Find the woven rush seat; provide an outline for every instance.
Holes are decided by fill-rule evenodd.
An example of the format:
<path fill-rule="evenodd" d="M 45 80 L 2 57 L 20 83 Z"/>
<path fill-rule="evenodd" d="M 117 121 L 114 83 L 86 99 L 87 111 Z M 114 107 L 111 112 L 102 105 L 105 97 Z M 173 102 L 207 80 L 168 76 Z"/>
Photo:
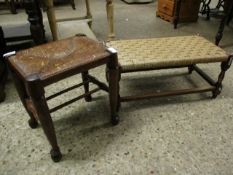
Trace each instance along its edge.
<path fill-rule="evenodd" d="M 110 115 L 112 124 L 117 124 L 119 120 L 117 113 L 117 104 L 118 92 L 117 88 L 118 72 L 117 70 L 118 66 L 117 55 L 115 51 L 110 49 L 95 41 L 90 39 L 82 34 L 62 40 L 49 43 L 25 50 L 17 52 L 16 55 L 6 58 L 20 98 L 30 118 L 28 122 L 31 128 L 36 128 L 39 122 L 52 148 L 50 153 L 53 161 L 58 162 L 62 157 L 58 144 L 52 119 L 50 114 L 74 102 L 83 98 L 87 101 L 92 101 L 92 94 L 100 90 L 103 90 L 109 94 L 110 108 Z M 81 82 L 70 87 L 66 87 L 61 91 L 46 97 L 45 94 L 45 87 L 51 84 L 77 74 L 81 74 L 82 80 Z M 47 104 L 48 101 L 60 95 L 82 86 L 84 87 L 84 93 L 79 96 L 75 96 L 76 94 L 68 101 L 63 102 L 57 106 L 50 108 Z M 110 71 L 110 77 L 109 86 L 89 74 L 88 71 L 102 65 L 106 65 Z M 92 83 L 97 86 L 93 89 L 89 91 L 89 83 Z"/>
<path fill-rule="evenodd" d="M 34 47 L 26 50 L 20 51 L 16 55 L 9 58 L 10 63 L 15 67 L 17 67 L 18 72 L 24 77 L 27 77 L 31 75 L 37 74 L 41 80 L 45 80 L 58 74 L 64 73 L 73 69 L 77 69 L 89 64 L 93 64 L 93 61 L 101 61 L 101 59 L 105 59 L 109 54 L 101 44 L 96 44 L 96 42 L 86 37 L 72 37 L 66 39 Z"/>
<path fill-rule="evenodd" d="M 129 71 L 141 69 L 156 69 L 170 67 L 182 66 L 186 66 L 199 63 L 221 62 L 227 60 L 229 56 L 224 50 L 216 46 L 204 38 L 199 36 L 182 36 L 178 37 L 157 38 L 147 39 L 141 39 L 110 41 L 107 46 L 114 47 L 118 52 L 118 56 L 119 64 L 123 72 L 124 71 Z"/>
<path fill-rule="evenodd" d="M 167 96 L 187 94 L 195 93 L 208 92 L 208 91 L 212 92 L 214 98 L 218 96 L 222 89 L 222 81 L 224 77 L 225 73 L 230 66 L 232 62 L 232 55 L 228 54 L 222 49 L 216 46 L 204 38 L 200 36 L 180 36 L 178 37 L 155 38 L 147 39 L 139 39 L 125 40 L 111 41 L 107 43 L 107 46 L 112 47 L 116 49 L 118 53 L 119 76 L 120 78 L 122 73 L 126 73 L 140 71 L 156 70 L 160 69 L 171 68 L 177 68 L 188 67 L 188 72 L 196 71 L 210 86 L 204 87 L 199 87 L 188 89 L 180 89 L 164 92 L 154 92 L 146 93 L 144 92 L 139 94 L 127 96 L 121 96 L 119 89 L 118 107 L 120 107 L 120 102 L 124 102 L 149 98 Z M 215 81 L 210 77 L 202 70 L 196 64 L 205 63 L 211 63 L 213 62 L 221 62 L 221 71 L 217 81 Z M 106 73 L 108 74 L 108 70 Z"/>

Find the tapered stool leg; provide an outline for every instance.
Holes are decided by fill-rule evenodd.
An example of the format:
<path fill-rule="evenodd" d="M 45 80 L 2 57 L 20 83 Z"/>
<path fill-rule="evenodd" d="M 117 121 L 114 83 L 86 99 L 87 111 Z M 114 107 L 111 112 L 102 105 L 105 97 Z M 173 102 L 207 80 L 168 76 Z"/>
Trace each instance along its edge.
<path fill-rule="evenodd" d="M 16 89 L 18 93 L 22 103 L 24 106 L 26 110 L 29 115 L 30 119 L 29 118 L 28 123 L 29 125 L 32 129 L 37 128 L 38 124 L 37 120 L 36 119 L 35 112 L 34 115 L 32 111 L 27 104 L 27 99 L 29 99 L 29 97 L 26 91 L 25 85 L 24 84 L 22 80 L 21 82 L 21 80 L 16 74 L 12 72 L 12 75 Z"/>
<path fill-rule="evenodd" d="M 119 117 L 117 111 L 119 99 L 118 97 L 119 89 L 119 74 L 117 58 L 117 54 L 113 54 L 113 55 L 109 63 L 107 64 L 109 72 L 109 93 L 110 107 L 111 117 L 111 121 L 113 125 L 117 125 L 119 122 Z"/>
<path fill-rule="evenodd" d="M 39 120 L 46 136 L 49 142 L 52 147 L 50 154 L 51 154 L 51 157 L 54 162 L 58 162 L 61 160 L 62 156 L 62 155 L 58 146 L 54 127 L 53 122 L 51 118 L 49 110 L 44 94 L 44 89 L 41 84 L 39 79 L 40 78 L 35 75 L 27 78 L 27 82 L 28 90 L 34 106 L 36 110 L 38 113 Z"/>

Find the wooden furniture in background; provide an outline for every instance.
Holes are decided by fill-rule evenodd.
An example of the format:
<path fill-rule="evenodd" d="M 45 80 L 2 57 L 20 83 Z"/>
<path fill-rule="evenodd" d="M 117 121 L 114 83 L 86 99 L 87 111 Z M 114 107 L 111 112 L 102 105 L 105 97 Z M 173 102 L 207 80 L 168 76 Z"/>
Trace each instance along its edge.
<path fill-rule="evenodd" d="M 46 41 L 45 36 L 45 32 L 43 23 L 43 19 L 41 10 L 39 6 L 38 0 L 24 0 L 24 7 L 26 12 L 28 16 L 28 20 L 30 24 L 30 28 L 31 36 L 33 39 L 36 45 L 45 43 Z"/>
<path fill-rule="evenodd" d="M 16 7 L 15 0 L 5 0 L 7 5 L 9 8 L 12 14 L 17 14 Z"/>
<path fill-rule="evenodd" d="M 57 27 L 56 22 L 67 21 L 73 20 L 88 19 L 92 20 L 91 10 L 90 9 L 89 0 L 85 0 L 86 6 L 86 15 L 82 17 L 75 18 L 71 18 L 59 20 L 56 19 L 54 8 L 53 0 L 45 0 L 45 2 L 47 9 L 47 14 L 50 27 L 54 42 L 56 40 L 58 40 Z M 108 24 L 108 39 L 110 40 L 114 38 L 115 37 L 113 23 L 113 4 L 112 0 L 106 0 L 106 8 Z M 90 25 L 91 27 L 91 23 L 90 21 Z"/>
<path fill-rule="evenodd" d="M 62 155 L 58 146 L 53 123 L 50 114 L 51 113 L 84 97 L 86 101 L 91 101 L 91 95 L 99 90 L 103 90 L 109 92 L 110 103 L 111 121 L 113 124 L 117 124 L 119 120 L 116 112 L 117 106 L 118 91 L 117 87 L 118 77 L 117 55 L 114 50 L 108 49 L 101 44 L 82 35 L 78 35 L 70 38 L 53 42 L 25 50 L 19 52 L 14 56 L 8 58 L 9 67 L 11 71 L 18 93 L 23 104 L 30 117 L 29 124 L 31 128 L 36 128 L 39 121 L 49 142 L 52 146 L 51 157 L 55 162 L 60 161 Z M 46 86 L 77 74 L 82 74 L 83 82 L 56 93 L 48 97 L 45 97 L 45 88 Z M 48 108 L 47 101 L 80 86 L 84 86 L 85 93 L 51 109 Z M 88 70 L 106 64 L 109 70 L 109 87 L 92 76 L 88 74 Z M 89 91 L 89 82 L 95 83 L 98 87 Z"/>
<path fill-rule="evenodd" d="M 232 18 L 233 10 L 233 1 L 231 0 L 224 0 L 224 4 L 223 6 L 224 10 L 222 18 L 220 24 L 217 34 L 215 38 L 215 44 L 218 45 L 221 40 L 223 36 L 223 32 L 226 24 L 229 24 Z"/>
<path fill-rule="evenodd" d="M 172 22 L 174 22 L 174 27 L 176 28 L 178 21 L 181 22 L 193 22 L 197 21 L 198 17 L 199 10 L 200 6 L 200 0 L 158 0 L 156 15 L 167 21 Z"/>
<path fill-rule="evenodd" d="M 36 44 L 41 44 L 42 38 L 33 38 L 32 35 L 25 35 L 27 34 L 18 35 L 17 33 L 20 27 L 16 25 L 12 30 L 12 28 L 5 29 L 9 32 L 10 31 L 15 31 L 10 33 L 14 35 L 11 35 L 7 34 L 7 36 L 4 35 L 4 32 L 1 26 L 0 27 L 0 102 L 4 101 L 5 97 L 5 93 L 4 89 L 7 78 L 8 72 L 5 60 L 3 57 L 3 54 L 8 53 L 6 52 L 16 51 L 28 48 L 33 46 Z"/>
<path fill-rule="evenodd" d="M 233 17 L 233 1 L 231 0 L 218 0 L 218 2 L 215 8 L 211 9 L 210 6 L 210 2 L 211 4 L 212 0 L 202 0 L 202 5 L 201 10 L 200 12 L 204 15 L 205 13 L 208 20 L 209 20 L 211 16 L 216 16 L 221 17 L 221 19 L 219 27 L 217 34 L 215 38 L 215 43 L 217 46 L 222 38 L 224 29 L 226 24 L 229 25 L 229 24 Z"/>
<path fill-rule="evenodd" d="M 177 68 L 188 67 L 190 73 L 194 70 L 205 80 L 206 80 L 209 86 L 203 87 L 197 87 L 189 89 L 180 89 L 171 91 L 148 93 L 141 93 L 137 95 L 123 96 L 119 93 L 118 107 L 120 106 L 120 102 L 125 102 L 135 100 L 146 99 L 156 97 L 179 95 L 186 94 L 206 92 L 211 91 L 214 98 L 218 96 L 222 89 L 222 81 L 226 72 L 232 63 L 233 55 L 229 55 L 222 49 L 205 39 L 199 36 L 183 36 L 181 37 L 156 38 L 146 39 L 126 40 L 110 41 L 107 45 L 114 48 L 118 51 L 119 69 L 119 74 L 126 73 L 141 71 L 155 70 L 173 68 Z M 221 62 L 221 71 L 217 81 L 215 81 L 211 78 L 198 67 L 197 68 L 196 64 L 207 63 L 211 63 L 214 62 Z"/>

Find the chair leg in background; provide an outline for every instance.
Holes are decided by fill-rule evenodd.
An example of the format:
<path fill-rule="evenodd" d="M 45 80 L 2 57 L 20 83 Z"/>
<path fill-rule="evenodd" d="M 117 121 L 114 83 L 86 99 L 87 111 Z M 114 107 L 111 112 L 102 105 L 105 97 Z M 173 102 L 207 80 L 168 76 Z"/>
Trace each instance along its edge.
<path fill-rule="evenodd" d="M 177 24 L 178 26 L 180 12 L 181 6 L 181 0 L 177 0 L 176 3 L 175 11 L 174 20 L 174 29 L 177 29 Z"/>

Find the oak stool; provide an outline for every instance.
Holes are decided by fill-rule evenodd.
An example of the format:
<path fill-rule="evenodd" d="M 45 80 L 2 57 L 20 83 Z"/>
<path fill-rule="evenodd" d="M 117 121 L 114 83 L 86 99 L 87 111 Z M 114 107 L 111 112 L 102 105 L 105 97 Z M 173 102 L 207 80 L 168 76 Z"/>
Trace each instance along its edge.
<path fill-rule="evenodd" d="M 206 92 L 211 91 L 214 98 L 218 96 L 222 89 L 222 82 L 224 78 L 226 72 L 229 68 L 232 62 L 233 55 L 227 53 L 222 49 L 200 36 L 181 36 L 177 37 L 152 38 L 146 39 L 140 39 L 122 40 L 110 41 L 107 45 L 116 49 L 118 53 L 119 67 L 119 81 L 121 74 L 133 72 L 155 70 L 175 68 L 181 68 L 188 67 L 190 73 L 195 70 L 209 85 L 204 87 L 199 87 L 188 89 L 180 89 L 169 91 L 158 92 L 142 93 L 136 95 L 132 95 L 122 96 L 119 92 L 118 103 L 118 109 L 121 102 L 126 102 L 134 100 L 146 99 L 154 97 L 158 97 L 167 96 L 187 94 L 196 93 Z M 196 65 L 205 63 L 221 63 L 221 70 L 219 75 L 217 81 L 214 80 Z"/>
<path fill-rule="evenodd" d="M 57 141 L 53 123 L 50 113 L 54 112 L 63 107 L 84 97 L 86 101 L 91 101 L 91 95 L 99 90 L 103 90 L 109 93 L 111 118 L 112 124 L 118 124 L 118 117 L 116 111 L 117 94 L 118 68 L 117 54 L 114 49 L 108 48 L 97 42 L 82 35 L 75 35 L 77 36 L 66 39 L 53 42 L 18 52 L 15 55 L 8 58 L 8 63 L 20 98 L 30 118 L 28 122 L 31 128 L 36 128 L 39 121 L 49 142 L 52 147 L 50 154 L 53 161 L 56 162 L 60 161 L 62 156 Z M 56 93 L 48 97 L 45 97 L 45 87 L 51 84 L 71 76 L 81 73 L 83 82 Z M 85 92 L 83 95 L 76 97 L 71 100 L 51 109 L 47 106 L 47 101 L 73 89 L 74 89 L 83 85 Z M 110 72 L 110 77 L 109 86 L 106 85 L 98 80 L 94 76 L 89 75 L 88 70 L 106 64 Z M 89 91 L 89 82 L 96 84 L 98 88 Z"/>

